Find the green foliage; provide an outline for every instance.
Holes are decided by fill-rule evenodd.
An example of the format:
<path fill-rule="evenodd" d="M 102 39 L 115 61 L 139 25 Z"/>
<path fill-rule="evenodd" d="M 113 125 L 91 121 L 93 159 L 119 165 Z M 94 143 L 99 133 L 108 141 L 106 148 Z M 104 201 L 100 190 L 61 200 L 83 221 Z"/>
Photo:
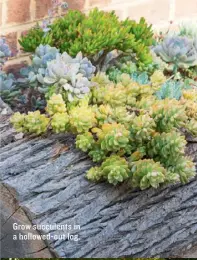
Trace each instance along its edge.
<path fill-rule="evenodd" d="M 95 125 L 96 123 L 95 112 L 94 114 L 93 109 L 86 104 L 81 104 L 81 105 L 74 107 L 72 107 L 69 114 L 70 116 L 70 125 L 72 130 L 77 133 L 83 133 L 87 131 Z"/>
<path fill-rule="evenodd" d="M 178 182 L 187 183 L 195 174 L 195 168 L 192 159 L 185 157 L 186 139 L 180 130 L 184 129 L 193 135 L 197 135 L 197 93 L 195 89 L 184 89 L 183 94 L 180 100 L 172 99 L 157 100 L 155 94 L 157 88 L 165 78 L 162 73 L 156 72 L 152 77 L 152 83 L 142 85 L 132 80 L 128 74 L 122 74 L 118 83 L 110 82 L 107 76 L 101 73 L 90 79 L 93 86 L 90 93 L 76 102 L 65 102 L 62 94 L 53 94 L 47 102 L 46 115 L 41 115 L 39 111 L 26 115 L 18 113 L 14 115 L 11 120 L 17 130 L 27 133 L 35 133 L 39 134 L 44 132 L 50 130 L 56 133 L 65 132 L 71 132 L 76 134 L 76 147 L 87 153 L 97 165 L 87 172 L 87 179 L 94 181 L 106 181 L 114 185 L 116 185 L 124 181 L 131 183 L 133 187 L 137 187 L 141 189 L 152 187 L 156 188 L 163 184 Z"/>
<path fill-rule="evenodd" d="M 99 143 L 102 150 L 107 151 L 116 152 L 120 150 L 125 150 L 127 147 L 129 143 L 129 132 L 123 125 L 115 123 L 111 123 L 113 124 L 103 124 L 101 128 L 102 129 L 96 128 L 93 129 L 94 133 L 96 133 L 98 140 Z"/>
<path fill-rule="evenodd" d="M 169 132 L 176 128 L 178 128 L 182 126 L 184 126 L 184 122 L 185 122 L 187 118 L 183 107 L 175 100 L 170 100 L 167 99 L 155 102 L 152 106 L 152 110 L 151 115 L 155 122 L 157 127 L 156 128 L 158 132 Z"/>
<path fill-rule="evenodd" d="M 50 30 L 44 36 L 42 30 L 38 28 L 33 29 L 19 41 L 25 51 L 33 51 L 42 43 L 57 47 L 62 53 L 66 51 L 71 56 L 75 57 L 80 51 L 93 62 L 97 65 L 97 69 L 100 70 L 104 64 L 108 53 L 114 50 L 118 50 L 122 52 L 127 52 L 127 55 L 132 55 L 139 66 L 143 66 L 147 64 L 151 63 L 152 59 L 149 48 L 153 41 L 153 35 L 151 26 L 148 26 L 144 19 L 142 18 L 139 23 L 128 19 L 122 22 L 118 18 L 115 14 L 115 12 L 109 12 L 99 11 L 96 7 L 86 16 L 79 11 L 69 10 L 65 16 L 58 19 L 50 26 Z M 94 58 L 96 54 L 97 59 Z"/>
<path fill-rule="evenodd" d="M 29 30 L 26 34 L 22 35 L 21 39 L 19 41 L 20 44 L 26 52 L 34 52 L 39 45 L 43 43 L 44 33 L 42 29 L 37 25 L 37 26 Z M 50 44 L 50 42 L 48 41 L 46 41 L 46 44 Z"/>
<path fill-rule="evenodd" d="M 47 105 L 46 110 L 48 114 L 49 112 L 49 115 L 53 115 L 57 113 L 62 113 L 66 112 L 66 106 L 61 94 L 55 95 L 54 93 L 47 103 Z"/>
<path fill-rule="evenodd" d="M 25 133 L 36 134 L 38 135 L 46 132 L 50 121 L 45 115 L 40 114 L 40 111 L 36 111 L 34 112 L 28 112 L 28 114 L 27 115 L 21 114 L 18 112 L 13 115 L 11 119 L 11 122 L 15 128 L 18 132 L 22 132 L 21 131 Z"/>
<path fill-rule="evenodd" d="M 123 158 L 120 157 L 116 155 L 111 155 L 110 157 L 105 160 L 102 164 L 100 168 L 96 167 L 95 168 L 91 168 L 87 173 L 87 178 L 93 181 L 96 181 L 104 179 L 104 180 L 108 180 L 108 182 L 114 185 L 117 185 L 117 183 L 122 182 L 127 179 L 129 178 L 129 169 L 127 161 Z"/>
<path fill-rule="evenodd" d="M 51 126 L 54 132 L 57 133 L 66 132 L 68 130 L 69 122 L 69 117 L 67 113 L 66 112 L 62 113 L 56 112 L 58 113 L 55 113 L 52 117 L 51 122 Z"/>
<path fill-rule="evenodd" d="M 78 135 L 76 139 L 76 147 L 80 149 L 85 152 L 86 152 L 91 149 L 92 149 L 93 146 L 95 142 L 93 136 L 90 132 L 86 132 L 86 133 Z"/>
<path fill-rule="evenodd" d="M 150 187 L 158 188 L 160 184 L 165 182 L 166 178 L 166 171 L 164 167 L 161 164 L 150 159 L 144 159 L 146 160 L 141 160 L 131 163 L 130 167 L 131 167 L 132 178 L 131 181 L 132 186 L 136 187 L 140 187 L 142 190 L 146 189 Z"/>

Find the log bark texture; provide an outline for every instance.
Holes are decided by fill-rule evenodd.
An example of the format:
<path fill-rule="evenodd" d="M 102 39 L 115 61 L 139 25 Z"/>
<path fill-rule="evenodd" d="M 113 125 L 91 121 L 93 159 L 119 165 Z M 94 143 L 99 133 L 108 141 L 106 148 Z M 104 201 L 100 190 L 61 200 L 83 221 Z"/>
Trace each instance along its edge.
<path fill-rule="evenodd" d="M 158 190 L 150 189 L 143 191 L 131 190 L 125 185 L 113 187 L 105 183 L 96 184 L 88 182 L 84 177 L 85 172 L 93 165 L 86 155 L 74 148 L 74 137 L 70 135 L 55 135 L 43 138 L 25 139 L 14 141 L 16 133 L 7 126 L 4 119 L 4 127 L 0 127 L 2 138 L 0 153 L 1 182 L 16 198 L 20 206 L 26 213 L 32 224 L 37 225 L 44 225 L 39 234 L 50 234 L 51 238 L 47 245 L 51 252 L 58 257 L 76 258 L 83 257 L 101 258 L 114 257 L 167 257 L 180 256 L 183 251 L 197 245 L 197 177 L 193 178 L 187 185 L 178 184 L 169 186 L 164 186 Z M 197 140 L 190 139 L 187 149 L 187 153 L 193 156 L 197 164 Z M 72 225 L 72 230 L 44 230 L 46 226 L 55 224 Z M 64 235 L 70 237 L 72 233 L 72 239 L 59 239 L 55 235 Z"/>

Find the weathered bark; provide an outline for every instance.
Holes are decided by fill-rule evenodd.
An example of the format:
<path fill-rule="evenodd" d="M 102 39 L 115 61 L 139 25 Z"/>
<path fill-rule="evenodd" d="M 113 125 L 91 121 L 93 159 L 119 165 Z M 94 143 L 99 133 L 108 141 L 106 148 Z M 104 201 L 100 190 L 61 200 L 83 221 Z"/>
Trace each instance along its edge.
<path fill-rule="evenodd" d="M 140 257 L 147 257 L 160 256 L 165 257 L 180 256 L 182 251 L 197 244 L 197 178 L 192 179 L 190 183 L 183 186 L 179 184 L 163 187 L 157 190 L 151 189 L 143 191 L 132 191 L 125 185 L 113 187 L 105 183 L 95 184 L 88 182 L 84 177 L 85 171 L 91 167 L 92 163 L 85 154 L 74 148 L 74 137 L 70 135 L 54 135 L 47 138 L 22 139 L 9 144 L 4 131 L 0 129 L 4 135 L 4 142 L 0 151 L 1 182 L 9 189 L 15 190 L 15 195 L 20 206 L 26 213 L 33 224 L 51 225 L 55 223 L 65 225 L 81 225 L 80 230 L 67 230 L 63 231 L 57 230 L 49 231 L 41 230 L 42 235 L 50 232 L 51 236 L 63 234 L 79 235 L 79 241 L 51 239 L 48 243 L 48 247 L 56 256 L 76 258 L 81 257 Z M 197 163 L 197 140 L 191 139 L 186 152 L 194 157 Z M 13 141 L 15 133 L 9 139 Z"/>

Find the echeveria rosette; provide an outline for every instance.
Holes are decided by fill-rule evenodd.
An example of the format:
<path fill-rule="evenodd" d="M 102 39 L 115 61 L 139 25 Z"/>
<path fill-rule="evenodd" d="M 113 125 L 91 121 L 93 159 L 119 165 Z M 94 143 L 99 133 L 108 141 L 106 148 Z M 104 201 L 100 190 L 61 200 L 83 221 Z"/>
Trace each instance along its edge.
<path fill-rule="evenodd" d="M 165 38 L 163 42 L 155 47 L 154 48 L 155 53 L 158 55 L 166 62 L 174 64 L 177 67 L 186 69 L 197 65 L 197 49 L 195 46 L 195 42 L 194 40 L 187 37 L 173 36 Z"/>
<path fill-rule="evenodd" d="M 47 66 L 47 62 L 51 61 L 55 59 L 57 54 L 59 53 L 59 50 L 57 48 L 49 46 L 50 45 L 42 45 L 42 44 L 38 46 L 35 51 L 35 54 L 33 55 L 32 62 L 34 66 L 35 67 L 42 68 L 46 68 Z"/>
<path fill-rule="evenodd" d="M 47 64 L 46 77 L 45 75 L 44 81 L 45 83 L 50 85 L 58 83 L 61 85 L 68 82 L 70 80 L 71 82 L 72 78 L 72 77 L 76 77 L 76 75 L 79 71 L 80 65 L 79 63 L 66 63 L 64 60 L 62 55 L 60 54 L 58 55 L 57 55 L 55 60 L 53 60 Z"/>
<path fill-rule="evenodd" d="M 11 56 L 11 51 L 9 47 L 6 43 L 6 40 L 4 38 L 0 38 L 0 66 L 4 64 L 6 59 Z"/>
<path fill-rule="evenodd" d="M 93 75 L 96 70 L 96 67 L 92 65 L 92 63 L 88 59 L 87 57 L 83 57 L 82 52 L 80 52 L 75 56 L 77 57 L 73 58 L 65 52 L 62 55 L 62 57 L 65 63 L 70 64 L 74 63 L 76 64 L 80 64 L 79 74 L 80 73 L 82 74 L 89 79 L 91 79 Z"/>
<path fill-rule="evenodd" d="M 71 84 L 67 83 L 63 85 L 63 89 L 68 93 L 67 96 L 69 102 L 70 102 L 74 101 L 75 97 L 79 99 L 81 99 L 87 94 L 90 92 L 90 89 L 92 85 L 90 81 L 85 77 L 81 74 L 77 74 L 74 81 L 74 79 L 73 79 Z"/>
<path fill-rule="evenodd" d="M 49 85 L 56 85 L 57 92 L 60 92 L 64 90 L 67 94 L 67 98 L 69 102 L 74 101 L 75 97 L 79 99 L 83 97 L 90 92 L 90 87 L 91 89 L 92 84 L 89 80 L 92 76 L 93 72 L 95 71 L 95 67 L 91 64 L 89 60 L 85 58 L 83 58 L 81 53 L 78 54 L 76 58 L 73 58 L 66 53 L 56 55 L 56 59 L 48 63 L 47 66 L 46 75 L 44 79 L 44 82 Z"/>

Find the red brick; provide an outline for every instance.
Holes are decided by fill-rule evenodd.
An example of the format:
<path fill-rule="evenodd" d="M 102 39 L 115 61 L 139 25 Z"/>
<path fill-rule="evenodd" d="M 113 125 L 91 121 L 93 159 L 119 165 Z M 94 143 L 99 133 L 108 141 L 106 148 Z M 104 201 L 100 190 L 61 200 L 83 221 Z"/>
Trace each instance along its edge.
<path fill-rule="evenodd" d="M 27 64 L 25 62 L 17 63 L 17 58 L 16 60 L 16 64 L 8 65 L 6 66 L 5 64 L 4 69 L 6 73 L 11 73 L 15 75 L 16 77 L 20 77 L 20 69 L 26 66 Z"/>
<path fill-rule="evenodd" d="M 82 10 L 83 9 L 85 4 L 85 0 L 66 0 L 65 2 L 69 3 L 68 4 L 68 9 Z"/>
<path fill-rule="evenodd" d="M 17 52 L 17 33 L 15 32 L 11 33 L 10 33 L 6 35 L 5 34 L 7 44 L 8 44 L 12 52 L 12 55 L 15 56 L 16 56 Z"/>
<path fill-rule="evenodd" d="M 22 23 L 26 22 L 30 20 L 30 0 L 8 0 L 7 5 L 8 10 L 7 17 L 7 22 L 10 23 Z"/>
<path fill-rule="evenodd" d="M 52 5 L 52 0 L 36 0 L 36 18 L 39 19 L 44 17 L 48 15 L 48 10 L 51 9 Z"/>
<path fill-rule="evenodd" d="M 132 19 L 138 20 L 142 17 L 145 17 L 148 22 L 154 24 L 165 21 L 168 21 L 169 17 L 169 1 L 165 0 L 148 0 L 150 1 L 140 3 L 135 6 L 133 6 L 129 7 L 128 11 L 129 13 L 129 17 Z"/>

